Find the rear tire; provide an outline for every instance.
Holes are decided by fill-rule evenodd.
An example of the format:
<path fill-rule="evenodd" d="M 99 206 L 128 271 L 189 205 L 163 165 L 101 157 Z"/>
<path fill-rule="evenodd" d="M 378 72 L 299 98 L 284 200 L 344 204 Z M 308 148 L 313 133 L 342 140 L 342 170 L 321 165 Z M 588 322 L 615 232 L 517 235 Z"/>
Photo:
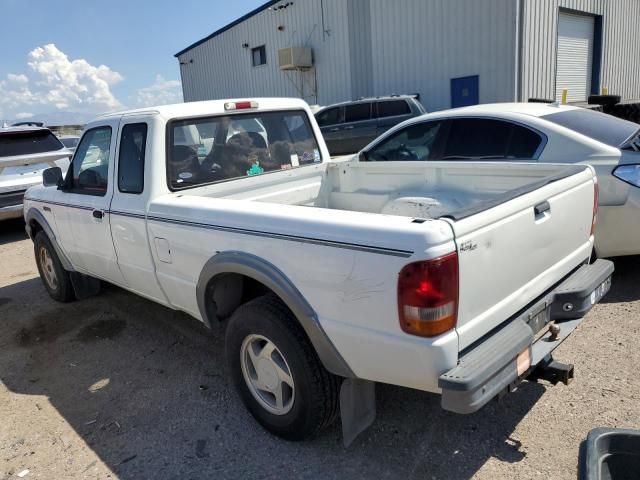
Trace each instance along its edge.
<path fill-rule="evenodd" d="M 284 439 L 298 441 L 314 436 L 335 420 L 338 412 L 339 379 L 324 368 L 304 331 L 288 308 L 273 293 L 253 300 L 239 307 L 228 322 L 226 333 L 226 361 L 236 388 L 245 405 L 254 417 L 266 430 Z"/>
<path fill-rule="evenodd" d="M 63 267 L 53 246 L 45 233 L 41 231 L 36 234 L 34 242 L 34 249 L 37 267 L 42 281 L 46 290 L 53 299 L 60 302 L 69 302 L 75 299 L 75 295 L 69 274 Z"/>

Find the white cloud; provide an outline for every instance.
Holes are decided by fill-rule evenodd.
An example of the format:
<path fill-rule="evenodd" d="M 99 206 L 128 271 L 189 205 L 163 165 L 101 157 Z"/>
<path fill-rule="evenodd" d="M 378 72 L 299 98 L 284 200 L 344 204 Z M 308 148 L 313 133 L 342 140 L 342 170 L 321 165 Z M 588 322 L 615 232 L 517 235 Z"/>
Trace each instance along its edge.
<path fill-rule="evenodd" d="M 19 112 L 14 115 L 14 117 L 15 119 L 20 120 L 28 119 L 33 117 L 34 115 L 33 113 L 27 112 Z"/>
<path fill-rule="evenodd" d="M 162 75 L 157 74 L 154 84 L 138 90 L 136 101 L 138 105 L 142 107 L 162 105 L 177 103 L 181 103 L 183 100 L 181 82 L 177 80 L 165 80 Z"/>
<path fill-rule="evenodd" d="M 123 79 L 122 75 L 105 65 L 94 66 L 84 59 L 72 60 L 52 43 L 36 48 L 28 54 L 28 65 L 32 73 L 28 75 L 9 73 L 4 79 L 0 79 L 0 115 L 16 117 L 25 106 L 39 108 L 43 110 L 72 110 L 94 114 L 121 108 L 123 104 L 112 94 L 111 87 Z"/>

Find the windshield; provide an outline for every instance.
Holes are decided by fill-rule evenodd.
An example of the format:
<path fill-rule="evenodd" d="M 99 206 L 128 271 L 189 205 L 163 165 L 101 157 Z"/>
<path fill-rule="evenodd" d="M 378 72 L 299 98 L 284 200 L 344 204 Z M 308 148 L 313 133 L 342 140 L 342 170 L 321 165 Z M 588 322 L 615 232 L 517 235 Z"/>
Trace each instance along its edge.
<path fill-rule="evenodd" d="M 613 147 L 622 147 L 629 140 L 638 133 L 640 125 L 635 123 L 617 118 L 610 115 L 586 109 L 576 109 L 574 110 L 564 111 L 543 116 L 544 119 L 567 128 L 594 139 Z"/>
<path fill-rule="evenodd" d="M 0 157 L 16 156 L 34 154 L 60 150 L 64 147 L 56 137 L 48 130 L 33 130 L 29 131 L 0 132 Z"/>
<path fill-rule="evenodd" d="M 181 120 L 171 122 L 169 130 L 169 148 L 167 154 L 167 170 L 169 186 L 174 190 L 294 168 L 315 163 L 321 162 L 321 154 L 306 113 L 302 111 L 285 111 L 281 112 L 260 112 Z"/>

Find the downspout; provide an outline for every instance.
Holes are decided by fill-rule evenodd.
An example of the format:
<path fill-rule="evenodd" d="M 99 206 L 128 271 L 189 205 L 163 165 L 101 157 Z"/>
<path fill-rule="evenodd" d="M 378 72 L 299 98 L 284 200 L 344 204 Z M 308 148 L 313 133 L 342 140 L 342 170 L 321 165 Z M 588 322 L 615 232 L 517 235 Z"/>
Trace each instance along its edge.
<path fill-rule="evenodd" d="M 524 17 L 524 0 L 516 0 L 516 7 L 515 38 L 515 78 L 514 93 L 515 101 L 518 102 L 524 101 L 523 96 L 523 57 Z"/>

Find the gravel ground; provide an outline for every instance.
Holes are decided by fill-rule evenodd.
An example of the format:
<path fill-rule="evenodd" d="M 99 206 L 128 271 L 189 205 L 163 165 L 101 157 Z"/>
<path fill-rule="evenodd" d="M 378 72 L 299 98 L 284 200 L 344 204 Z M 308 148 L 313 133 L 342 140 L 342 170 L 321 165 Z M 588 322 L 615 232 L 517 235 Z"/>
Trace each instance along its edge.
<path fill-rule="evenodd" d="M 575 333 L 558 349 L 556 359 L 576 365 L 576 379 L 569 387 L 524 383 L 516 392 L 470 416 L 459 416 L 442 411 L 436 395 L 383 385 L 377 386 L 378 416 L 376 423 L 349 450 L 343 448 L 338 424 L 316 439 L 306 443 L 286 443 L 264 432 L 243 408 L 224 372 L 221 332 L 208 332 L 194 320 L 111 286 L 96 297 L 67 305 L 56 304 L 47 295 L 37 275 L 32 248 L 20 222 L 4 222 L 0 229 L 0 478 L 14 478 L 28 468 L 27 479 L 116 478 L 123 479 L 278 478 L 529 479 L 576 479 L 578 447 L 590 429 L 599 426 L 640 428 L 640 376 L 636 375 L 640 359 L 640 257 L 619 258 L 612 292 L 588 316 Z"/>

